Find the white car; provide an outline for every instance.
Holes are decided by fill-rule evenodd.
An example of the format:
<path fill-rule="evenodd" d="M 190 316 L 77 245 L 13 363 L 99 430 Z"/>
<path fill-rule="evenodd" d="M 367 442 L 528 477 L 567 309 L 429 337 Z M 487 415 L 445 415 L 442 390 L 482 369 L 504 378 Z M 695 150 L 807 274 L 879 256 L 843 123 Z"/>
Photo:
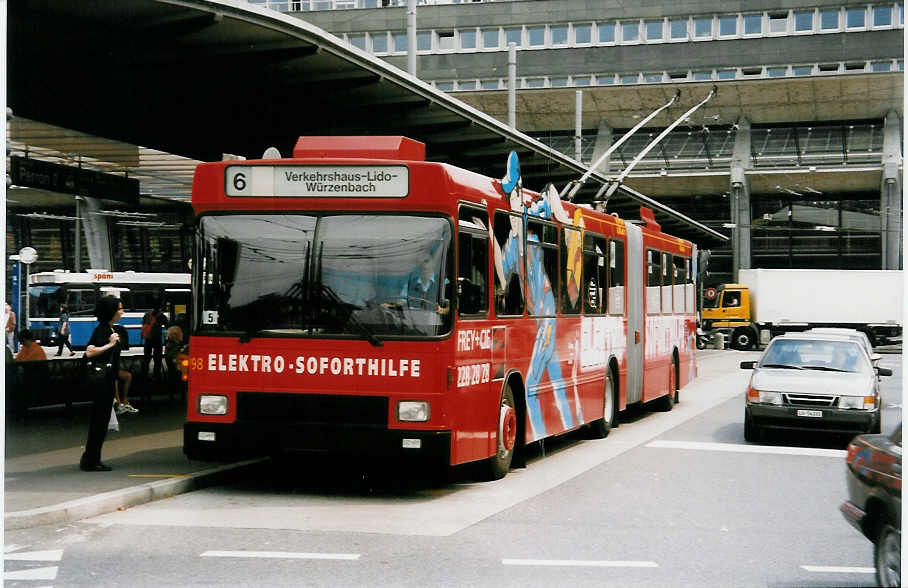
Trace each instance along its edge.
<path fill-rule="evenodd" d="M 880 433 L 881 427 L 879 376 L 893 375 L 890 369 L 873 366 L 870 358 L 859 343 L 846 336 L 799 333 L 790 333 L 775 338 L 770 342 L 759 361 L 740 362 L 741 368 L 754 370 L 746 394 L 744 436 L 747 441 L 758 441 L 765 430 L 807 429 L 849 434 Z"/>

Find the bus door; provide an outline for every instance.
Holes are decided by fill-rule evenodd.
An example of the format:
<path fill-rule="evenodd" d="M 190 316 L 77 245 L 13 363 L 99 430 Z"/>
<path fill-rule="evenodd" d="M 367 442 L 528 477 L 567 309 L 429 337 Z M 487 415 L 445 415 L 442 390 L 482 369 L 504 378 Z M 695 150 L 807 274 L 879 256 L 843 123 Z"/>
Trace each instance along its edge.
<path fill-rule="evenodd" d="M 627 351 L 626 400 L 627 404 L 639 402 L 642 398 L 645 328 L 644 330 L 643 288 L 643 255 L 642 232 L 638 226 L 626 222 L 627 238 L 626 290 L 627 310 Z"/>
<path fill-rule="evenodd" d="M 163 292 L 162 310 L 170 317 L 169 322 L 170 326 L 179 326 L 183 332 L 184 342 L 188 342 L 189 332 L 189 311 L 191 296 L 191 289 L 170 288 L 166 288 Z"/>

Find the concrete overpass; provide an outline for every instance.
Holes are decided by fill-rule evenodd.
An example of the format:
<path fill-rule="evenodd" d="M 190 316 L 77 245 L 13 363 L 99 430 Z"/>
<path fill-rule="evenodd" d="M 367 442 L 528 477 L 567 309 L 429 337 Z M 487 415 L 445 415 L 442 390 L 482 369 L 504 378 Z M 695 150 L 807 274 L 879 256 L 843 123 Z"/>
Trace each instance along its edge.
<path fill-rule="evenodd" d="M 17 115 L 10 125 L 9 137 L 13 151 L 144 179 L 143 186 L 158 186 L 158 195 L 171 200 L 187 200 L 186 181 L 195 162 L 220 159 L 225 152 L 255 158 L 271 145 L 287 156 L 297 136 L 323 134 L 402 134 L 427 143 L 427 156 L 496 177 L 502 175 L 507 152 L 518 151 L 527 187 L 541 189 L 548 180 L 560 185 L 586 171 L 582 164 L 386 63 L 297 18 L 231 0 L 97 0 L 73 3 L 50 0 L 24 0 L 8 5 L 8 104 Z M 727 240 L 723 235 L 639 192 L 623 188 L 610 200 L 609 209 L 626 218 L 635 218 L 640 204 L 654 208 L 656 217 L 666 230 L 707 247 Z M 607 177 L 596 173 L 588 188 L 578 194 L 576 201 L 588 201 Z M 17 194 L 15 206 L 33 206 L 36 198 L 56 196 Z"/>

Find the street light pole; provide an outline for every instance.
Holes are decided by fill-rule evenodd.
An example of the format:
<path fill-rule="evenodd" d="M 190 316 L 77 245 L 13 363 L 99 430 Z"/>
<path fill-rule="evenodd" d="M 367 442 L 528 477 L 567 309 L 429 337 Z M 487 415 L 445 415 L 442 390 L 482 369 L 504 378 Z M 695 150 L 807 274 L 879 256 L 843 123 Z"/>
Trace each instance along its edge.
<path fill-rule="evenodd" d="M 20 324 L 23 324 L 23 328 L 29 328 L 29 308 L 30 304 L 29 287 L 29 266 L 38 259 L 38 253 L 33 247 L 25 247 L 20 250 L 18 255 L 20 263 L 25 265 L 26 269 L 25 286 L 26 297 L 25 300 L 25 320 Z"/>

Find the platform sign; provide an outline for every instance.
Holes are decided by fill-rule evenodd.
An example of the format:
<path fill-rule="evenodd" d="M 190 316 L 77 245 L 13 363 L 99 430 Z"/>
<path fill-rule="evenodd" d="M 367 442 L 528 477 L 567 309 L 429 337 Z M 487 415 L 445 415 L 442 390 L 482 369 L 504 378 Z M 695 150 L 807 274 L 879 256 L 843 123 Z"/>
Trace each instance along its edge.
<path fill-rule="evenodd" d="M 270 166 L 232 166 L 226 166 L 225 193 L 232 197 L 314 197 L 403 198 L 409 194 L 409 169 L 405 166 L 392 165 L 308 166 L 292 165 Z"/>
<path fill-rule="evenodd" d="M 139 200 L 139 180 L 117 175 L 18 156 L 10 156 L 10 180 L 14 185 L 39 189 L 68 194 L 73 194 L 137 204 Z"/>

